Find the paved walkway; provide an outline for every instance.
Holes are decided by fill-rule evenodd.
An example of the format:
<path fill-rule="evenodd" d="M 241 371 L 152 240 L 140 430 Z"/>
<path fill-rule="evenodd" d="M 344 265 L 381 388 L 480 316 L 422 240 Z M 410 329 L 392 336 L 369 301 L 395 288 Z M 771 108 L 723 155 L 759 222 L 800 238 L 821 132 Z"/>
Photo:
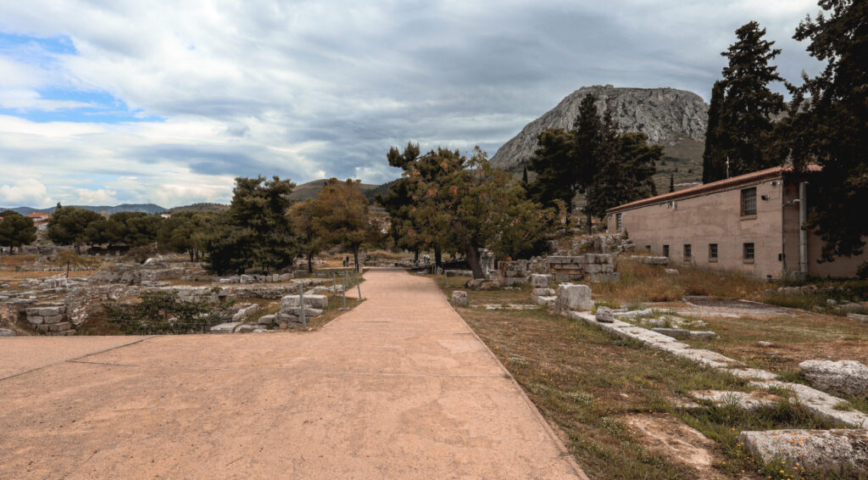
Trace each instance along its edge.
<path fill-rule="evenodd" d="M 498 362 L 449 305 L 432 281 L 396 270 L 368 271 L 362 290 L 368 301 L 314 333 L 136 337 L 0 338 L 0 478 L 106 478 L 239 479 L 262 478 L 403 478 L 522 479 L 585 478 L 534 408 Z"/>

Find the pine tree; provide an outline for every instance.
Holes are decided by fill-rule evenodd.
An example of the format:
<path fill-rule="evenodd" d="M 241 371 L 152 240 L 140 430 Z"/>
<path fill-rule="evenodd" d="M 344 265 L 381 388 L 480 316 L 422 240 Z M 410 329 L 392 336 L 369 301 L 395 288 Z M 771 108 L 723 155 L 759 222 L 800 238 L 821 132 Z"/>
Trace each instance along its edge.
<path fill-rule="evenodd" d="M 768 84 L 784 81 L 777 73 L 777 67 L 769 63 L 781 52 L 772 48 L 775 43 L 764 39 L 766 32 L 757 22 L 749 22 L 736 31 L 738 40 L 721 54 L 729 59 L 729 64 L 723 70 L 723 80 L 715 84 L 710 112 L 705 151 L 703 156 L 704 164 L 703 181 L 707 183 L 726 178 L 725 158 L 730 159 L 730 176 L 735 176 L 767 168 L 782 163 L 780 159 L 769 154 L 766 146 L 771 143 L 774 118 L 782 112 L 785 106 L 783 96 L 770 90 Z"/>
<path fill-rule="evenodd" d="M 799 112 L 781 126 L 781 142 L 792 156 L 795 165 L 802 167 L 811 162 L 818 162 L 823 171 L 810 180 L 813 191 L 808 202 L 814 209 L 809 218 L 808 228 L 815 230 L 824 241 L 823 259 L 830 262 L 835 256 L 853 256 L 863 253 L 868 232 L 868 153 L 868 38 L 868 2 L 849 0 L 822 0 L 818 3 L 824 11 L 813 20 L 809 17 L 798 26 L 794 38 L 799 41 L 809 40 L 808 52 L 818 60 L 826 62 L 826 69 L 815 78 L 804 77 L 804 85 L 790 88 L 795 97 L 789 111 Z"/>
<path fill-rule="evenodd" d="M 719 129 L 721 111 L 726 85 L 724 81 L 716 81 L 713 88 L 708 113 L 708 119 L 703 156 L 703 172 L 702 183 L 708 183 L 725 178 L 725 166 L 723 172 L 720 170 L 725 161 L 725 152 L 728 147 L 723 134 Z M 724 157 L 720 158 L 722 153 L 724 153 Z"/>

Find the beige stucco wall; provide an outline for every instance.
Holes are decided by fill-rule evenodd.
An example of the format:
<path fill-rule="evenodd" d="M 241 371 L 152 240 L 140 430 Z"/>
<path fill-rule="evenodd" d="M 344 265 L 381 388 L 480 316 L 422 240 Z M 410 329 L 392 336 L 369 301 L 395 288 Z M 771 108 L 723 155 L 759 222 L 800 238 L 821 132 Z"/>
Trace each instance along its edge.
<path fill-rule="evenodd" d="M 786 205 L 799 197 L 797 181 L 783 183 L 781 178 L 740 185 L 731 189 L 677 200 L 673 209 L 670 202 L 639 207 L 621 212 L 623 227 L 634 241 L 638 251 L 645 251 L 645 246 L 650 246 L 652 255 L 663 255 L 663 245 L 670 245 L 670 261 L 674 264 L 683 264 L 740 271 L 762 278 L 782 276 L 784 271 L 799 272 L 800 228 L 798 203 Z M 815 234 L 808 233 L 808 274 L 822 277 L 853 277 L 860 265 L 868 260 L 868 250 L 856 258 L 839 257 L 834 262 L 818 263 L 823 243 Z M 757 187 L 757 214 L 755 218 L 741 218 L 741 189 Z M 755 243 L 755 261 L 747 264 L 743 258 L 743 243 Z M 709 247 L 711 243 L 718 243 L 718 262 L 708 262 Z M 688 261 L 683 258 L 684 244 L 692 245 L 692 259 Z M 616 225 L 615 214 L 610 214 L 608 224 L 612 231 Z M 764 194 L 769 200 L 761 200 Z"/>
<path fill-rule="evenodd" d="M 654 255 L 663 255 L 663 245 L 670 245 L 670 261 L 675 264 L 684 264 L 741 271 L 761 278 L 782 276 L 783 262 L 778 258 L 782 251 L 782 217 L 781 210 L 783 182 L 779 179 L 741 185 L 731 189 L 674 201 L 674 208 L 670 202 L 639 207 L 621 212 L 623 225 L 640 252 L 648 245 Z M 748 218 L 741 218 L 741 189 L 757 187 L 757 216 Z M 752 264 L 743 260 L 743 244 L 749 242 L 755 243 L 755 258 Z M 709 262 L 709 246 L 712 242 L 718 244 L 718 262 Z M 692 245 L 692 260 L 683 259 L 683 247 L 686 243 Z M 613 213 L 608 223 L 612 229 L 616 225 Z M 769 200 L 761 200 L 764 194 Z"/>

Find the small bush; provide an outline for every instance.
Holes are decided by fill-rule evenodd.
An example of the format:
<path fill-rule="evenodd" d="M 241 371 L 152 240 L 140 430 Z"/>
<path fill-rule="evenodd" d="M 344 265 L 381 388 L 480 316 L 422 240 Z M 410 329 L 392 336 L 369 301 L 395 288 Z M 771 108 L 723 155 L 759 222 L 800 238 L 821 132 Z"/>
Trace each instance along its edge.
<path fill-rule="evenodd" d="M 212 326 L 219 324 L 231 318 L 230 305 L 223 303 L 212 305 L 206 300 L 191 302 L 180 301 L 177 292 L 156 291 L 143 293 L 140 303 L 129 305 L 108 305 L 104 307 L 110 323 L 117 323 L 124 334 L 172 334 L 203 333 Z"/>

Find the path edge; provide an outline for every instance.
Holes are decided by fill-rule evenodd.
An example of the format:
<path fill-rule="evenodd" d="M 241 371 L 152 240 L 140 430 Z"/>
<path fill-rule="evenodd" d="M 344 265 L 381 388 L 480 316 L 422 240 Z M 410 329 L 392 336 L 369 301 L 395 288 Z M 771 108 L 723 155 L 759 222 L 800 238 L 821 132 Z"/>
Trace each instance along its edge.
<path fill-rule="evenodd" d="M 462 323 L 478 342 L 482 344 L 488 354 L 496 363 L 504 374 L 511 382 L 535 416 L 537 420 L 542 426 L 547 435 L 553 440 L 562 457 L 566 458 L 580 479 L 585 480 L 590 480 L 577 462 L 574 457 L 566 447 L 548 422 L 525 392 L 521 386 L 488 346 L 469 325 L 457 311 L 444 293 L 434 279 L 426 278 L 428 280 L 435 282 L 435 286 L 450 308 L 461 321 Z"/>

